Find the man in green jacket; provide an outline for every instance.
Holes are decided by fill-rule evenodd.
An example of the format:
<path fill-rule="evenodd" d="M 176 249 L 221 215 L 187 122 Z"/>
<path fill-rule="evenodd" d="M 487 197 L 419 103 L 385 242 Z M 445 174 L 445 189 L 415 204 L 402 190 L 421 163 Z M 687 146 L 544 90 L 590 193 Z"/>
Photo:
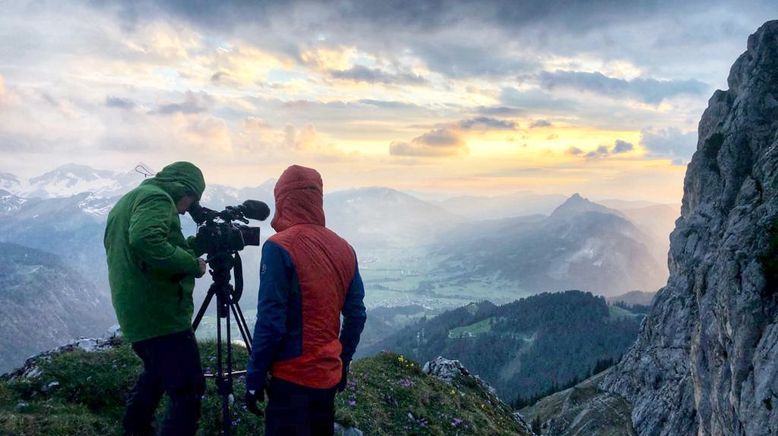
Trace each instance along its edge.
<path fill-rule="evenodd" d="M 197 344 L 191 327 L 194 281 L 205 273 L 206 264 L 188 244 L 181 231 L 179 214 L 184 214 L 192 203 L 199 200 L 205 188 L 202 172 L 190 162 L 176 162 L 168 166 L 120 199 L 109 214 L 104 239 L 107 256 L 112 300 L 123 335 L 143 362 L 144 370 L 129 395 L 123 424 L 127 435 L 154 435 L 154 413 L 164 392 L 170 399 L 167 415 L 162 427 L 161 435 L 195 435 L 200 415 L 200 402 L 205 386 Z"/>

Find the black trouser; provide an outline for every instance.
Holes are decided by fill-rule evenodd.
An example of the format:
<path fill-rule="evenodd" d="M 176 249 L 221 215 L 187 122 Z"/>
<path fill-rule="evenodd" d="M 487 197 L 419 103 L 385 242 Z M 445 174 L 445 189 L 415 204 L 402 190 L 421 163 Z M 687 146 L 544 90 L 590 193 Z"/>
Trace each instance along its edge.
<path fill-rule="evenodd" d="M 332 435 L 334 431 L 334 418 L 335 414 L 334 403 L 336 388 L 318 389 L 306 387 L 282 380 L 274 378 L 269 382 L 268 394 L 269 398 L 265 413 L 265 436 L 285 435 L 294 436 Z"/>
<path fill-rule="evenodd" d="M 126 435 L 153 435 L 153 423 L 155 411 L 164 392 L 168 394 L 170 401 L 160 435 L 195 435 L 200 416 L 200 402 L 205 389 L 205 380 L 201 369 L 199 352 L 193 331 L 190 330 L 132 343 L 133 351 L 143 360 L 144 370 L 128 397 L 123 422 Z"/>

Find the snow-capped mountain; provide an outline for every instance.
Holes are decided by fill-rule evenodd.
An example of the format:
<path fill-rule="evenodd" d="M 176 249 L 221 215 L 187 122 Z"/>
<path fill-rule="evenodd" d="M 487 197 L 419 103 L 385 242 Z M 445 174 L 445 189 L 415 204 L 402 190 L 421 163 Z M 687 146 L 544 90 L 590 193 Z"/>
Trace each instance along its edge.
<path fill-rule="evenodd" d="M 97 170 L 87 166 L 74 164 L 67 164 L 39 176 L 30 179 L 22 194 L 26 197 L 36 197 L 43 198 L 66 197 L 85 192 L 103 194 L 120 189 L 119 183 L 114 172 L 105 170 Z"/>
<path fill-rule="evenodd" d="M 18 177 L 10 173 L 0 172 L 0 189 L 11 192 L 17 191 L 21 186 L 21 182 Z"/>
<path fill-rule="evenodd" d="M 23 198 L 17 196 L 5 190 L 0 189 L 0 216 L 13 213 L 19 210 L 22 206 L 27 200 Z"/>

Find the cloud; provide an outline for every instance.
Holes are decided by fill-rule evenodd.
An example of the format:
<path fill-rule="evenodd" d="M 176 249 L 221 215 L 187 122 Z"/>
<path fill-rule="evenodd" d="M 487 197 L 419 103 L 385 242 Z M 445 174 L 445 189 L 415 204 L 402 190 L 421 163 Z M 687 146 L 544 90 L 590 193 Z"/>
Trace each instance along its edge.
<path fill-rule="evenodd" d="M 633 144 L 619 139 L 617 139 L 613 148 L 612 149 L 612 153 L 616 154 L 625 153 L 633 150 L 634 148 Z"/>
<path fill-rule="evenodd" d="M 574 146 L 570 146 L 566 151 L 566 155 L 567 154 L 575 156 L 579 156 L 585 154 L 583 150 L 578 147 Z"/>
<path fill-rule="evenodd" d="M 421 76 L 411 73 L 399 73 L 395 74 L 386 72 L 379 69 L 373 69 L 360 65 L 356 65 L 351 68 L 346 70 L 335 70 L 329 73 L 333 78 L 353 81 L 358 82 L 390 84 L 423 84 L 428 81 Z"/>
<path fill-rule="evenodd" d="M 126 98 L 110 96 L 106 96 L 105 105 L 109 107 L 127 110 L 130 110 L 136 107 L 136 103 L 131 100 Z"/>
<path fill-rule="evenodd" d="M 564 71 L 559 70 L 552 72 L 544 71 L 539 74 L 538 79 L 542 88 L 550 90 L 557 88 L 566 88 L 589 92 L 614 98 L 627 97 L 636 99 L 651 104 L 657 104 L 668 98 L 683 94 L 698 95 L 706 93 L 710 87 L 706 84 L 695 79 L 683 80 L 661 80 L 640 77 L 630 80 L 609 77 L 597 72 Z"/>
<path fill-rule="evenodd" d="M 413 104 L 404 102 L 386 100 L 366 99 L 361 99 L 357 101 L 359 103 L 386 109 L 405 109 L 416 108 L 417 106 Z"/>
<path fill-rule="evenodd" d="M 480 106 L 475 109 L 479 114 L 496 116 L 503 116 L 520 115 L 524 113 L 525 111 L 521 109 L 513 107 L 503 106 Z"/>
<path fill-rule="evenodd" d="M 576 146 L 571 146 L 564 152 L 567 154 L 573 156 L 582 157 L 588 159 L 599 159 L 626 153 L 634 149 L 634 145 L 626 141 L 617 138 L 612 146 L 602 145 L 599 146 L 594 150 L 587 152 Z"/>
<path fill-rule="evenodd" d="M 158 107 L 155 112 L 163 115 L 167 115 L 179 113 L 184 114 L 194 114 L 204 112 L 207 110 L 207 106 L 212 102 L 212 98 L 207 93 L 195 93 L 191 91 L 187 91 L 184 96 L 184 100 L 180 102 L 163 104 Z"/>
<path fill-rule="evenodd" d="M 509 53 L 502 50 L 496 50 L 493 46 L 481 45 L 471 40 L 459 42 L 449 41 L 435 41 L 423 39 L 416 43 L 414 51 L 425 63 L 430 70 L 451 78 L 457 79 L 479 77 L 505 77 L 522 72 L 533 71 L 540 67 L 536 60 L 529 59 L 523 59 L 519 53 Z"/>
<path fill-rule="evenodd" d="M 681 165 L 689 160 L 696 149 L 697 139 L 697 131 L 690 131 L 685 133 L 678 129 L 670 127 L 662 129 L 648 128 L 641 130 L 641 136 L 640 143 L 647 151 L 649 156 L 656 157 L 672 158 L 674 164 Z"/>
<path fill-rule="evenodd" d="M 477 117 L 460 121 L 458 125 L 461 129 L 484 130 L 514 130 L 518 128 L 518 124 L 512 121 L 486 117 Z"/>
<path fill-rule="evenodd" d="M 550 121 L 542 119 L 540 119 L 532 122 L 530 126 L 531 129 L 536 128 L 541 128 L 550 127 L 553 125 Z"/>
<path fill-rule="evenodd" d="M 466 131 L 479 131 L 496 130 L 501 131 L 518 129 L 518 124 L 512 121 L 482 116 L 444 124 L 439 124 L 433 129 L 407 142 L 397 141 L 390 143 L 390 155 L 398 156 L 441 157 L 461 154 L 469 152 L 462 134 Z"/>
<path fill-rule="evenodd" d="M 457 131 L 448 127 L 442 127 L 430 131 L 411 140 L 411 142 L 392 142 L 390 145 L 390 155 L 398 156 L 439 157 L 458 155 L 467 152 L 466 144 Z"/>
<path fill-rule="evenodd" d="M 549 93 L 539 89 L 521 90 L 511 87 L 503 87 L 498 98 L 502 104 L 509 106 L 523 109 L 529 111 L 537 110 L 557 113 L 574 112 L 579 108 L 579 103 L 571 99 L 557 98 Z"/>
<path fill-rule="evenodd" d="M 225 78 L 229 77 L 229 73 L 228 73 L 224 71 L 219 71 L 213 74 L 212 73 L 211 79 L 210 77 L 211 82 L 216 83 L 222 82 Z"/>

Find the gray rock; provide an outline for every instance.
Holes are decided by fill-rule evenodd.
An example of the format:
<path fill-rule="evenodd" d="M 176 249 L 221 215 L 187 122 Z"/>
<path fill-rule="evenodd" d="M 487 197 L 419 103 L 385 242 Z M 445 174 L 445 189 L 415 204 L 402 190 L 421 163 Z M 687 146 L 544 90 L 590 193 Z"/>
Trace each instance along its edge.
<path fill-rule="evenodd" d="M 484 381 L 477 375 L 473 374 L 458 360 L 452 360 L 439 356 L 434 359 L 425 363 L 422 368 L 422 372 L 440 379 L 447 383 L 452 384 L 457 378 L 461 377 L 471 380 L 477 384 L 486 395 L 490 403 L 505 410 L 511 410 L 508 406 L 499 399 L 494 388 Z M 513 412 L 512 415 L 516 422 L 529 434 L 533 434 L 530 427 L 522 415 L 517 412 Z"/>
<path fill-rule="evenodd" d="M 621 361 L 602 381 L 601 388 L 621 395 L 632 404 L 632 421 L 639 435 L 778 435 L 778 390 L 778 103 L 778 21 L 770 21 L 748 38 L 747 49 L 731 68 L 727 91 L 715 91 L 700 122 L 698 146 L 686 172 L 681 215 L 671 236 L 669 258 L 670 276 L 666 286 L 660 290 L 642 326 L 638 340 Z"/>
<path fill-rule="evenodd" d="M 363 432 L 361 430 L 351 427 L 344 426 L 338 423 L 334 423 L 334 434 L 338 436 L 363 436 Z"/>
<path fill-rule="evenodd" d="M 471 374 L 469 370 L 458 360 L 451 360 L 439 356 L 434 359 L 425 363 L 422 368 L 422 372 L 436 377 L 450 384 L 456 377 L 461 376 L 470 377 L 474 379 L 484 391 L 488 392 L 492 396 L 496 396 L 496 390 L 477 375 Z"/>
<path fill-rule="evenodd" d="M 121 344 L 122 340 L 120 336 L 113 336 L 106 338 L 79 338 L 71 342 L 53 349 L 30 357 L 25 361 L 24 365 L 9 372 L 0 375 L 0 380 L 30 380 L 37 379 L 42 373 L 39 367 L 39 363 L 50 360 L 52 356 L 66 352 L 81 350 L 87 352 L 97 352 L 113 348 Z"/>

